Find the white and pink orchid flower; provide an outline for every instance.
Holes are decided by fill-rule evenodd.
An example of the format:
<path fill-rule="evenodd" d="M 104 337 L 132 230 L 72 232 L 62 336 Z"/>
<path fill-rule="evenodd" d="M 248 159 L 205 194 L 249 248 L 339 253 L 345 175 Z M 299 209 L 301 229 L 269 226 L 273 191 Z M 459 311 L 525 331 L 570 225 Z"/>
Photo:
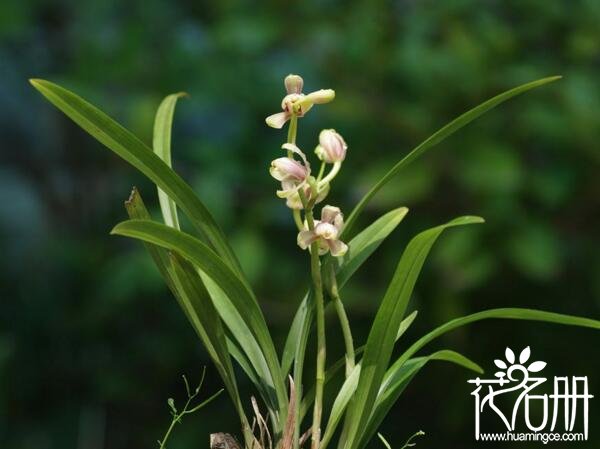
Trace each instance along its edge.
<path fill-rule="evenodd" d="M 307 180 L 311 173 L 309 164 L 304 153 L 295 145 L 290 143 L 286 143 L 281 147 L 293 154 L 297 154 L 301 159 L 302 163 L 290 157 L 281 157 L 271 162 L 270 173 L 276 180 L 281 181 L 282 189 L 277 191 L 277 195 L 281 198 L 288 198 L 293 195 L 297 194 L 298 190 L 307 186 Z"/>
<path fill-rule="evenodd" d="M 304 208 L 300 196 L 299 191 L 298 191 L 287 197 L 286 202 L 286 206 L 291 209 L 298 210 L 303 210 Z M 329 192 L 330 188 L 330 183 L 318 183 L 317 188 L 318 192 L 314 200 L 314 204 L 317 204 L 323 201 L 327 196 Z M 304 193 L 306 200 L 310 202 L 313 201 L 314 194 L 313 193 L 313 188 L 307 184 L 302 189 Z"/>
<path fill-rule="evenodd" d="M 310 247 L 313 242 L 318 241 L 319 255 L 323 255 L 330 251 L 332 256 L 337 257 L 345 255 L 348 249 L 347 245 L 338 238 L 343 228 L 343 215 L 338 207 L 327 205 L 321 210 L 321 220 L 315 220 L 313 229 L 310 231 L 305 223 L 305 229 L 299 232 L 297 239 L 297 243 L 302 249 L 306 249 Z"/>
<path fill-rule="evenodd" d="M 273 114 L 266 118 L 267 125 L 273 128 L 280 129 L 294 115 L 298 117 L 303 117 L 306 112 L 315 104 L 322 104 L 327 103 L 333 100 L 335 96 L 335 92 L 331 89 L 322 89 L 311 93 L 307 95 L 302 94 L 303 82 L 302 78 L 297 75 L 290 74 L 285 78 L 284 83 L 287 94 L 283 99 L 281 105 L 283 112 Z"/>

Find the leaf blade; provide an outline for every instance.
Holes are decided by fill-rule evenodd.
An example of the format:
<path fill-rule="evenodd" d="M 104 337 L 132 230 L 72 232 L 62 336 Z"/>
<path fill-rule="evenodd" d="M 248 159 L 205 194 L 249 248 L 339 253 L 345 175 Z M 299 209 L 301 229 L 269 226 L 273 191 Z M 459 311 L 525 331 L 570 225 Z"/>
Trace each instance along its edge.
<path fill-rule="evenodd" d="M 277 396 L 278 410 L 284 420 L 287 408 L 287 394 L 276 352 L 263 315 L 252 292 L 218 256 L 207 245 L 190 235 L 161 224 L 147 220 L 131 220 L 117 224 L 111 233 L 138 239 L 176 252 L 199 268 L 204 275 L 203 281 L 210 293 L 211 299 L 219 298 L 222 302 L 215 306 L 221 316 L 240 344 L 245 350 L 250 361 L 264 381 L 272 385 Z M 217 291 L 211 291 L 211 281 L 222 291 L 224 295 L 219 295 Z"/>
<path fill-rule="evenodd" d="M 533 309 L 517 308 L 498 308 L 475 313 L 454 319 L 434 329 L 422 337 L 410 346 L 402 355 L 399 360 L 404 363 L 407 360 L 428 343 L 442 335 L 455 329 L 471 323 L 489 319 L 509 319 L 531 321 L 537 321 L 558 324 L 581 327 L 600 330 L 600 321 L 594 319 L 561 314 Z"/>
<path fill-rule="evenodd" d="M 387 172 L 363 197 L 355 207 L 346 221 L 346 226 L 342 233 L 342 238 L 351 233 L 358 217 L 364 208 L 380 189 L 385 185 L 402 169 L 429 149 L 441 142 L 454 133 L 488 111 L 513 97 L 530 90 L 560 79 L 562 76 L 552 76 L 530 82 L 516 87 L 500 94 L 482 103 L 459 116 L 441 128 L 413 149 Z"/>
<path fill-rule="evenodd" d="M 187 183 L 172 170 L 145 144 L 138 138 L 103 112 L 82 98 L 64 88 L 48 81 L 39 79 L 31 79 L 30 83 L 49 101 L 83 129 L 105 146 L 136 168 L 165 192 L 182 210 L 190 219 L 194 225 L 208 240 L 219 254 L 237 273 L 241 278 L 242 274 L 237 260 L 226 239 L 224 234 L 212 216 Z"/>
<path fill-rule="evenodd" d="M 188 94 L 182 92 L 174 94 L 168 95 L 160 104 L 155 117 L 153 137 L 153 152 L 162 159 L 168 167 L 172 167 L 171 148 L 171 133 L 175 107 L 178 99 Z M 166 192 L 157 186 L 159 201 L 164 221 L 168 226 L 180 229 L 179 221 L 175 202 L 170 198 Z"/>
<path fill-rule="evenodd" d="M 411 295 L 415 284 L 426 257 L 433 244 L 444 230 L 451 227 L 484 222 L 480 217 L 464 216 L 453 220 L 443 225 L 423 231 L 410 241 L 400 259 L 397 269 L 385 294 L 374 321 L 366 343 L 364 355 L 361 362 L 362 368 L 358 386 L 351 405 L 348 410 L 348 425 L 349 433 L 346 446 L 351 449 L 355 449 L 360 440 L 358 436 L 359 429 L 363 429 L 368 420 L 375 402 L 379 386 L 384 377 L 391 355 L 396 334 Z"/>
<path fill-rule="evenodd" d="M 441 350 L 427 356 L 415 358 L 408 360 L 406 364 L 400 366 L 392 365 L 386 373 L 386 380 L 379 391 L 376 403 L 360 441 L 359 447 L 365 447 L 377 431 L 378 427 L 412 379 L 428 362 L 433 360 L 450 362 L 478 373 L 483 373 L 482 368 L 474 362 L 459 353 L 449 350 Z"/>
<path fill-rule="evenodd" d="M 243 427 L 247 425 L 247 420 L 241 400 L 234 371 L 226 345 L 222 322 L 202 285 L 192 281 L 198 276 L 194 271 L 190 271 L 191 267 L 185 268 L 189 264 L 180 258 L 172 259 L 163 248 L 148 243 L 144 245 L 150 254 L 167 285 L 172 292 L 203 344 L 221 377 L 238 413 Z M 134 187 L 129 198 L 125 203 L 126 210 L 131 219 L 147 219 L 151 218 L 137 189 Z"/>

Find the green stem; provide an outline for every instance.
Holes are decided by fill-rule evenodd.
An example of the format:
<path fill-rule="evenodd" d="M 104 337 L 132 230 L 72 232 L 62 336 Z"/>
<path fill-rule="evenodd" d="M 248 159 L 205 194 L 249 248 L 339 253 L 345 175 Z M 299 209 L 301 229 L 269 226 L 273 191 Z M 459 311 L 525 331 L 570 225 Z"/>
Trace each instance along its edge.
<path fill-rule="evenodd" d="M 293 212 L 293 217 L 297 227 L 299 231 L 302 231 L 304 228 L 300 213 L 300 210 L 294 209 Z"/>
<path fill-rule="evenodd" d="M 317 183 L 320 182 L 323 176 L 325 170 L 326 164 L 325 162 L 322 162 L 320 168 L 317 178 Z"/>
<path fill-rule="evenodd" d="M 299 419 L 300 405 L 302 398 L 302 381 L 301 383 L 302 372 L 296 372 L 295 368 L 294 374 L 297 396 L 295 410 L 294 412 L 296 421 L 294 427 L 293 449 L 299 449 L 299 443 L 301 419 Z M 298 118 L 296 114 L 292 114 L 288 129 L 287 143 L 296 144 Z M 293 210 L 293 217 L 299 231 L 303 230 L 304 228 L 299 210 Z M 302 188 L 299 193 L 304 205 L 306 201 L 303 197 Z M 293 153 L 288 150 L 287 155 L 289 158 L 293 158 Z"/>
<path fill-rule="evenodd" d="M 160 448 L 160 449 L 164 449 L 165 448 L 165 444 L 169 437 L 177 421 L 174 419 L 171 423 L 166 433 L 161 441 Z"/>
<path fill-rule="evenodd" d="M 193 397 L 188 395 L 188 399 L 184 406 L 183 411 L 179 414 L 175 413 L 173 416 L 173 419 L 167 431 L 162 439 L 160 443 L 160 449 L 164 449 L 166 442 L 175 426 L 176 423 L 181 422 L 182 416 L 186 414 L 187 407 L 188 407 Z M 189 392 L 189 388 L 186 380 L 186 388 Z"/>
<path fill-rule="evenodd" d="M 349 377 L 355 366 L 355 352 L 353 343 L 353 339 L 349 322 L 346 312 L 339 293 L 333 264 L 330 264 L 330 293 L 341 327 L 345 346 L 346 374 L 346 378 Z"/>
<path fill-rule="evenodd" d="M 315 400 L 313 416 L 312 435 L 312 440 L 311 449 L 319 449 L 321 428 L 320 430 L 322 411 L 326 353 L 324 306 L 321 272 L 321 266 L 318 253 L 319 248 L 318 242 L 314 242 L 311 246 L 311 270 L 315 292 L 317 332 L 317 355 L 316 368 L 315 391 Z"/>
<path fill-rule="evenodd" d="M 323 392 L 325 376 L 326 349 L 324 307 L 323 286 L 321 272 L 321 265 L 319 257 L 319 245 L 317 240 L 311 244 L 311 272 L 315 297 L 316 320 L 317 326 L 317 352 L 316 367 L 315 390 L 315 398 L 313 415 L 311 449 L 318 449 L 320 444 L 322 410 L 323 406 Z M 314 221 L 312 208 L 310 208 L 303 191 L 299 191 L 300 197 L 305 209 L 305 215 L 309 230 L 314 230 Z"/>
<path fill-rule="evenodd" d="M 297 125 L 298 117 L 294 114 L 290 117 L 290 122 L 288 130 L 287 144 L 288 143 L 296 144 L 297 129 Z M 288 150 L 288 157 L 292 157 L 292 153 Z"/>

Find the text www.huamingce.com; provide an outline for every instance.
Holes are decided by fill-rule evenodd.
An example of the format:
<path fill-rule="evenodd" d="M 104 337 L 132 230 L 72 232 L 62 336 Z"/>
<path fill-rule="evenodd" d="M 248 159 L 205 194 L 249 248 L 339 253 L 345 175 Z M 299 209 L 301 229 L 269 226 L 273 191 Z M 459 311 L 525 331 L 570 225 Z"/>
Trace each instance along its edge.
<path fill-rule="evenodd" d="M 505 432 L 503 433 L 481 433 L 479 436 L 479 441 L 538 441 L 544 444 L 551 442 L 566 442 L 585 441 L 584 434 L 582 433 L 532 433 L 534 432 L 526 433 L 521 433 Z"/>

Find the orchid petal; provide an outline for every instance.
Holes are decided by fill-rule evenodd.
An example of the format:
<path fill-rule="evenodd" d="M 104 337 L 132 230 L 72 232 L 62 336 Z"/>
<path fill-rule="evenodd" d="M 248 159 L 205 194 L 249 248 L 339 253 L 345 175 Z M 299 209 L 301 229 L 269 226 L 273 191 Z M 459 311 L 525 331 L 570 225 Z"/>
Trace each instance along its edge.
<path fill-rule="evenodd" d="M 297 243 L 302 249 L 306 249 L 318 238 L 314 231 L 307 230 L 303 230 L 298 233 L 297 239 Z"/>
<path fill-rule="evenodd" d="M 266 118 L 266 124 L 270 127 L 277 129 L 281 129 L 284 125 L 290 118 L 290 113 L 286 112 L 276 113 L 271 115 Z"/>
<path fill-rule="evenodd" d="M 326 240 L 333 240 L 337 239 L 338 235 L 339 235 L 338 230 L 333 224 L 326 222 L 319 222 L 314 229 L 315 234 L 322 238 Z"/>
<path fill-rule="evenodd" d="M 331 240 L 327 241 L 332 256 L 337 257 L 339 257 L 345 255 L 348 249 L 348 246 L 343 242 L 339 240 Z"/>
<path fill-rule="evenodd" d="M 340 208 L 333 206 L 327 205 L 322 208 L 321 215 L 321 220 L 325 222 L 333 224 L 337 217 L 341 215 L 341 211 Z"/>

